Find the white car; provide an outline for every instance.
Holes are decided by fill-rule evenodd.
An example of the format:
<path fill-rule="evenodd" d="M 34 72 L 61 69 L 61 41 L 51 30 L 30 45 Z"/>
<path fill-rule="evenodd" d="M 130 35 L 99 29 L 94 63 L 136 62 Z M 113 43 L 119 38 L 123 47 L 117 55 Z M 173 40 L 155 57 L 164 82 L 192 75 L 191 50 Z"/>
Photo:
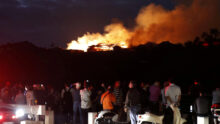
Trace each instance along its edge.
<path fill-rule="evenodd" d="M 13 124 L 19 124 L 20 122 L 20 121 L 24 120 L 24 115 L 25 115 L 23 110 L 22 109 L 18 109 L 12 106 L 13 105 L 5 104 L 1 104 L 0 107 L 0 124 L 10 124 L 8 123 Z"/>

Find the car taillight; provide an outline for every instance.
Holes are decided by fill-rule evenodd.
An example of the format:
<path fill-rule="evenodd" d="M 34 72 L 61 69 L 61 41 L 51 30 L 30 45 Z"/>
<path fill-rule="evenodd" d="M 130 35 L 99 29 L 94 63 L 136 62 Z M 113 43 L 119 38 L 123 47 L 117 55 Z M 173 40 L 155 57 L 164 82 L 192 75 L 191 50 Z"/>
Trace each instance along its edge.
<path fill-rule="evenodd" d="M 4 119 L 3 118 L 3 115 L 0 115 L 0 120 Z"/>
<path fill-rule="evenodd" d="M 16 116 L 14 115 L 12 115 L 12 119 L 16 119 Z"/>

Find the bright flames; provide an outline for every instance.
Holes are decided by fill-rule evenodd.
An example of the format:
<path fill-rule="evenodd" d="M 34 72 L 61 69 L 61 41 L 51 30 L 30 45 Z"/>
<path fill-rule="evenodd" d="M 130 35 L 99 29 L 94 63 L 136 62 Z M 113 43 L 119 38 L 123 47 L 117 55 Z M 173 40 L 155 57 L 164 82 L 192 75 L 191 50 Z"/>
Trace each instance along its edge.
<path fill-rule="evenodd" d="M 130 33 L 121 23 L 114 23 L 116 24 L 112 24 L 105 27 L 105 32 L 104 34 L 96 33 L 88 33 L 84 35 L 76 40 L 71 41 L 68 45 L 67 49 L 78 50 L 82 50 L 86 52 L 92 46 L 94 46 L 94 49 L 98 51 L 106 51 L 113 50 L 114 46 L 119 46 L 122 48 L 126 48 L 128 47 L 128 43 L 126 42 L 130 39 L 131 35 L 131 31 Z"/>
<path fill-rule="evenodd" d="M 75 41 L 70 42 L 67 49 L 71 49 L 87 51 L 89 48 L 97 50 L 112 50 L 115 45 L 119 46 L 123 48 L 127 48 L 129 46 L 136 46 L 150 42 L 153 42 L 158 44 L 164 41 L 169 41 L 174 44 L 179 43 L 184 43 L 187 41 L 195 39 L 196 36 L 200 36 L 204 32 L 208 32 L 211 28 L 215 28 L 220 29 L 220 17 L 218 12 L 220 11 L 220 0 L 188 0 L 192 2 L 181 2 L 176 5 L 174 9 L 170 10 L 165 9 L 162 5 L 150 4 L 142 8 L 138 14 L 135 20 L 135 25 L 131 28 L 126 28 L 120 23 L 114 23 L 109 25 L 105 27 L 104 34 L 96 33 L 88 33 L 79 38 Z M 201 12 L 203 14 L 197 14 Z"/>

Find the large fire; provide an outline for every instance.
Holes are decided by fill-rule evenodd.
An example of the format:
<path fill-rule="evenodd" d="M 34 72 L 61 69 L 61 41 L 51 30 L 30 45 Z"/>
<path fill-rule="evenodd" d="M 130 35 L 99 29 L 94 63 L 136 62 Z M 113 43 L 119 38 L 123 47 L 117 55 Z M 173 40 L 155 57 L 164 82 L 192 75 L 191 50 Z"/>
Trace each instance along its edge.
<path fill-rule="evenodd" d="M 141 9 L 136 18 L 136 23 L 132 29 L 125 28 L 122 23 L 114 23 L 106 26 L 104 34 L 96 33 L 88 33 L 77 39 L 68 44 L 68 48 L 66 49 L 71 49 L 87 51 L 90 47 L 95 48 L 95 50 L 112 50 L 114 46 L 119 46 L 123 48 L 127 48 L 129 46 L 137 46 L 141 44 L 145 44 L 150 41 L 156 43 L 160 43 L 164 41 L 169 41 L 173 43 L 183 43 L 187 41 L 192 40 L 197 36 L 201 35 L 204 32 L 208 32 L 211 28 L 215 28 L 220 29 L 220 18 L 219 14 L 220 8 L 220 0 L 193 0 L 191 4 L 180 4 L 176 5 L 174 9 L 170 10 L 165 9 L 162 5 L 151 4 Z M 203 14 L 197 14 L 201 12 Z"/>
<path fill-rule="evenodd" d="M 126 48 L 128 47 L 128 43 L 127 42 L 129 39 L 131 35 L 131 31 L 130 33 L 121 23 L 115 23 L 105 27 L 105 32 L 104 34 L 96 33 L 88 33 L 69 43 L 67 49 L 80 50 L 82 50 L 86 52 L 90 47 L 94 46 L 94 50 L 95 49 L 98 51 L 105 51 L 114 50 L 112 49 L 116 46 L 118 46 L 122 48 Z"/>

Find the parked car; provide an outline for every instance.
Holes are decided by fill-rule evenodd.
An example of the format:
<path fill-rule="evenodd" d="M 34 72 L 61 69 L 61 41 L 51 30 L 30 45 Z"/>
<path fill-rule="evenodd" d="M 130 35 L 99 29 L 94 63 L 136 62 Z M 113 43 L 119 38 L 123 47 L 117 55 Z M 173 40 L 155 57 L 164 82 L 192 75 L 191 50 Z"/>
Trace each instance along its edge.
<path fill-rule="evenodd" d="M 1 104 L 0 107 L 0 124 L 8 124 L 6 123 L 15 124 L 19 124 L 20 122 L 21 121 L 25 119 L 25 115 L 23 110 L 22 109 L 18 109 L 10 105 L 5 104 Z"/>

